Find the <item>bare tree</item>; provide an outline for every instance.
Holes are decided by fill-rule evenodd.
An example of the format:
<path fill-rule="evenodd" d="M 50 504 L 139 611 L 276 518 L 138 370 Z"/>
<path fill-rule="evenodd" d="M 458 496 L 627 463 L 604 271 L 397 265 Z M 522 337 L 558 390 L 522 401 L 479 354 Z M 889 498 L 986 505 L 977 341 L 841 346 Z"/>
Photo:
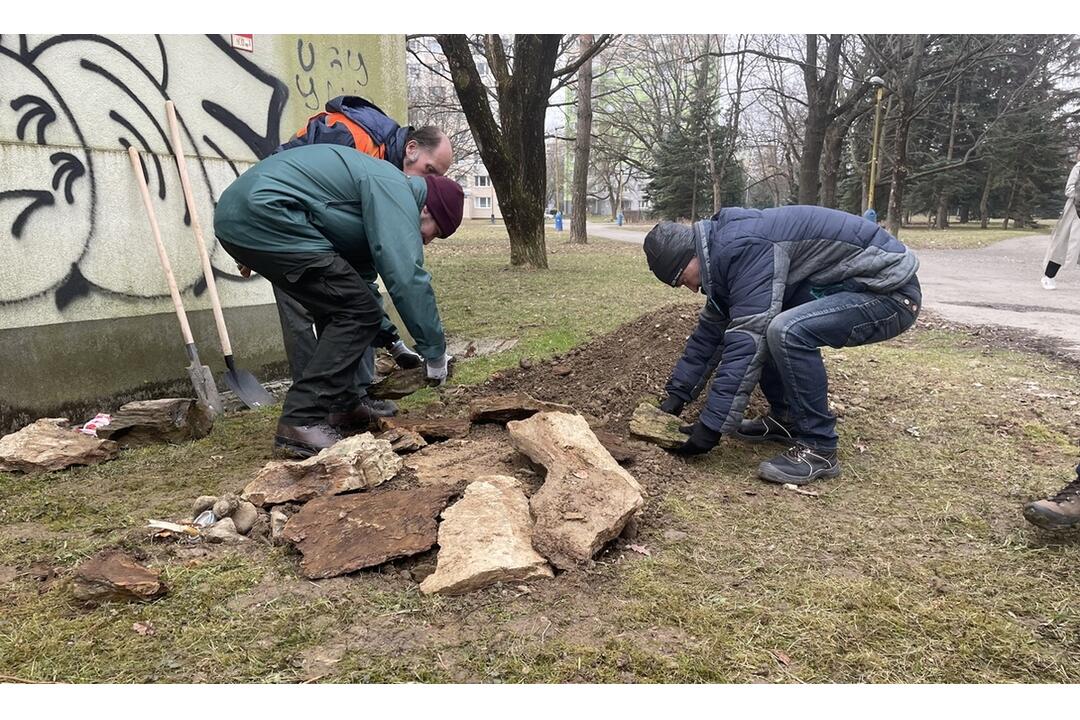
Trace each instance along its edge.
<path fill-rule="evenodd" d="M 601 35 L 590 49 L 580 54 L 576 61 L 556 70 L 556 64 L 562 48 L 563 35 L 516 34 L 509 49 L 500 35 L 490 34 L 482 36 L 435 35 L 445 57 L 458 98 L 500 202 L 511 244 L 511 265 L 544 269 L 548 267 L 544 230 L 545 165 L 544 120 L 551 93 L 566 84 L 582 64 L 610 43 L 611 35 Z M 480 79 L 474 55 L 483 57 L 493 77 L 491 93 Z"/>
<path fill-rule="evenodd" d="M 593 115 L 592 106 L 592 78 L 593 66 L 591 53 L 594 37 L 590 34 L 583 34 L 578 38 L 579 46 L 579 54 L 587 57 L 578 69 L 576 134 L 572 191 L 572 212 L 570 238 L 571 243 L 587 243 L 586 223 L 587 219 L 587 195 L 589 175 L 589 161 Z"/>

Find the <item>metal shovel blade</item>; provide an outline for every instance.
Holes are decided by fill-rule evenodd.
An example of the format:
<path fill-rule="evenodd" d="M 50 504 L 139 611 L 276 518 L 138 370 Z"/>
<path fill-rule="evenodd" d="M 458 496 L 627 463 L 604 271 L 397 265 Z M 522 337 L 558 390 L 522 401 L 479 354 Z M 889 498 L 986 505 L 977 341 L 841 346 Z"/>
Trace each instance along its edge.
<path fill-rule="evenodd" d="M 273 404 L 277 401 L 250 372 L 242 369 L 236 368 L 231 356 L 225 358 L 228 369 L 224 375 L 225 383 L 248 408 L 255 408 Z"/>
<path fill-rule="evenodd" d="M 210 368 L 204 365 L 193 363 L 187 367 L 187 371 L 198 399 L 207 405 L 219 414 L 223 412 L 223 404 L 219 394 Z"/>

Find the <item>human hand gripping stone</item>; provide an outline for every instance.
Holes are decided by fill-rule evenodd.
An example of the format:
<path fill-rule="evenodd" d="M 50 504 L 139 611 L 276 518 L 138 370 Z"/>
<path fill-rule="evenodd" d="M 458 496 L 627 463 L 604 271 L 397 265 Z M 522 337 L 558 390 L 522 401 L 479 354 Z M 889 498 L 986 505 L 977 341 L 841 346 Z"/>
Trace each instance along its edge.
<path fill-rule="evenodd" d="M 690 426 L 685 426 L 679 429 L 690 434 L 690 437 L 684 444 L 671 450 L 672 454 L 690 456 L 707 453 L 717 445 L 720 438 L 720 433 L 710 429 L 699 421 Z"/>

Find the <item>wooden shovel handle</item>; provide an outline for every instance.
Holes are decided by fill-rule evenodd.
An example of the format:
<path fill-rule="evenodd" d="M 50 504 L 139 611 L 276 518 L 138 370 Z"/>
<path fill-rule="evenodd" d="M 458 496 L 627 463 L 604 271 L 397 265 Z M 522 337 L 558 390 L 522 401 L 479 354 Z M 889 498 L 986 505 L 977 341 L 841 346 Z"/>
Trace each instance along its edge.
<path fill-rule="evenodd" d="M 159 228 L 143 170 L 138 153 L 134 148 L 129 146 L 128 153 L 138 184 L 149 221 L 161 265 L 167 281 L 172 299 L 180 324 L 185 343 L 190 347 L 193 343 L 193 339 L 181 298 L 171 267 L 169 259 L 162 241 Z"/>
<path fill-rule="evenodd" d="M 232 356 L 232 351 L 209 255 L 207 250 L 198 216 L 186 163 L 182 140 L 173 102 L 170 100 L 165 103 L 173 151 L 176 159 L 185 200 L 188 210 L 195 239 L 210 297 L 221 346 L 225 356 Z"/>

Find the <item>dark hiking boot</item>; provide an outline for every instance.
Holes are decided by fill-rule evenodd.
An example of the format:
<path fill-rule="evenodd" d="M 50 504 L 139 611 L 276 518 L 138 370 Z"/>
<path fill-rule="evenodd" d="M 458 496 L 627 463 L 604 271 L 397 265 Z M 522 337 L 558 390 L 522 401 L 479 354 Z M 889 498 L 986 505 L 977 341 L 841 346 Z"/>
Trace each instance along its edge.
<path fill-rule="evenodd" d="M 800 444 L 795 444 L 783 453 L 759 465 L 759 477 L 767 481 L 782 484 L 803 485 L 822 477 L 829 478 L 839 475 L 841 470 L 839 465 L 836 451 L 819 451 Z"/>
<path fill-rule="evenodd" d="M 369 406 L 374 414 L 379 417 L 392 417 L 397 415 L 398 409 L 396 404 L 389 400 L 380 400 L 369 397 L 364 397 L 360 402 Z"/>
<path fill-rule="evenodd" d="M 775 441 L 790 444 L 795 440 L 789 427 L 769 415 L 753 420 L 743 420 L 733 434 L 736 438 L 753 443 Z"/>
<path fill-rule="evenodd" d="M 1058 530 L 1071 529 L 1080 526 L 1080 477 L 1066 485 L 1060 492 L 1050 498 L 1029 503 L 1023 509 L 1024 517 L 1031 523 L 1041 528 L 1049 530 Z"/>
<path fill-rule="evenodd" d="M 276 431 L 274 443 L 274 453 L 296 458 L 308 458 L 331 446 L 342 439 L 341 435 L 333 428 L 328 425 L 322 424 L 303 426 L 292 426 L 279 421 Z"/>
<path fill-rule="evenodd" d="M 351 410 L 347 411 L 330 413 L 326 421 L 344 435 L 356 434 L 371 429 L 378 429 L 378 418 L 396 415 L 397 411 L 397 406 L 393 402 L 376 400 L 365 397 Z"/>

